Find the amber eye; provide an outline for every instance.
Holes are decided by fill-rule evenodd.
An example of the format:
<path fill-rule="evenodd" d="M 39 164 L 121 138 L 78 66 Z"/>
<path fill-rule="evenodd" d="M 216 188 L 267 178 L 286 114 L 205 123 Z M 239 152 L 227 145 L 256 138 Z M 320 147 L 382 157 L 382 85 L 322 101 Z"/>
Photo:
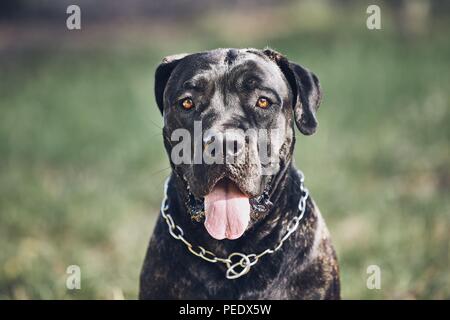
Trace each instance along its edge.
<path fill-rule="evenodd" d="M 271 103 L 269 99 L 264 97 L 261 97 L 257 100 L 256 105 L 257 107 L 265 109 L 263 108 L 265 108 L 269 107 Z"/>
<path fill-rule="evenodd" d="M 193 108 L 194 107 L 194 103 L 191 98 L 185 98 L 180 101 L 180 105 L 185 109 L 188 110 Z"/>

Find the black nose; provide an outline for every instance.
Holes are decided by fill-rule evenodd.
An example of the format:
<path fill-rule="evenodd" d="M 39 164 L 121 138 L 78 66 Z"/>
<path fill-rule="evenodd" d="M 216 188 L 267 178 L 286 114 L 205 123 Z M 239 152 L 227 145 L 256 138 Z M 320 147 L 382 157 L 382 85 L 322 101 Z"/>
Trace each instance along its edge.
<path fill-rule="evenodd" d="M 220 132 L 212 131 L 210 132 L 209 132 L 203 136 L 203 150 L 206 151 L 206 156 L 209 160 L 209 157 L 216 157 L 216 154 L 217 146 L 223 145 L 223 138 Z M 223 152 L 220 152 L 221 157 L 223 154 Z"/>
<path fill-rule="evenodd" d="M 224 145 L 225 149 L 227 155 L 231 156 L 235 156 L 240 154 L 242 152 L 244 145 L 244 137 L 241 135 L 237 133 L 231 132 L 226 132 L 225 137 Z"/>
<path fill-rule="evenodd" d="M 217 133 L 216 135 L 211 133 L 212 134 L 205 135 L 203 138 L 203 147 L 205 148 L 209 145 L 213 143 L 218 137 Z"/>
<path fill-rule="evenodd" d="M 245 137 L 238 133 L 232 131 L 230 132 L 226 131 L 224 134 L 220 133 L 214 132 L 203 137 L 203 147 L 206 149 L 209 145 L 218 143 L 223 145 L 223 155 L 230 156 L 236 156 L 240 155 L 244 147 L 245 141 Z M 211 155 L 214 156 L 214 154 Z"/>

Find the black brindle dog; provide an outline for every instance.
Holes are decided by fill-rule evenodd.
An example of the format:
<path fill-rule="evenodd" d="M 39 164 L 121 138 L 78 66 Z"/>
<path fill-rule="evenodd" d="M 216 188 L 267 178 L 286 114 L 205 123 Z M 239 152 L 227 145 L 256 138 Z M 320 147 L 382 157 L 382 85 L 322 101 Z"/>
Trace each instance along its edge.
<path fill-rule="evenodd" d="M 167 186 L 166 199 L 148 248 L 140 279 L 140 299 L 340 299 L 340 291 L 338 264 L 328 231 L 319 210 L 303 188 L 302 175 L 294 168 L 292 157 L 295 142 L 294 121 L 302 134 L 309 135 L 315 132 L 317 125 L 316 113 L 322 97 L 318 79 L 314 74 L 273 50 L 239 49 L 220 49 L 201 53 L 176 55 L 165 58 L 155 72 L 155 92 L 157 104 L 164 117 L 163 137 L 173 171 Z M 187 141 L 189 149 L 179 153 L 183 159 L 192 158 L 198 147 L 205 153 L 211 144 L 228 146 L 229 141 L 233 147 L 212 151 L 209 155 L 217 158 L 246 153 L 240 160 L 218 163 L 175 161 L 173 157 L 176 146 L 182 139 L 174 139 L 175 130 L 182 128 L 194 137 L 196 121 L 201 121 L 200 145 L 195 138 Z M 268 166 L 261 156 L 260 139 L 238 139 L 236 135 L 213 135 L 231 129 L 249 130 L 264 128 L 269 132 L 265 140 L 270 146 L 273 161 L 269 163 L 271 174 L 264 173 Z"/>

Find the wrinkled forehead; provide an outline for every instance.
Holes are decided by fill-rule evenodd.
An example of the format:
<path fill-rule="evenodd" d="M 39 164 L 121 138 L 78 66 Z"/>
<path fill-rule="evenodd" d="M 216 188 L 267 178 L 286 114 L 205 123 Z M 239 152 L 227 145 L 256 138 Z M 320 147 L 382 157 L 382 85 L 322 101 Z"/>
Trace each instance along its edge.
<path fill-rule="evenodd" d="M 259 81 L 274 84 L 283 82 L 284 77 L 277 65 L 261 52 L 249 49 L 220 49 L 196 54 L 188 56 L 180 62 L 173 72 L 173 76 L 176 80 L 177 85 L 192 86 L 201 86 L 208 83 L 217 82 L 226 79 L 230 81 L 238 81 L 244 78 L 254 78 Z"/>

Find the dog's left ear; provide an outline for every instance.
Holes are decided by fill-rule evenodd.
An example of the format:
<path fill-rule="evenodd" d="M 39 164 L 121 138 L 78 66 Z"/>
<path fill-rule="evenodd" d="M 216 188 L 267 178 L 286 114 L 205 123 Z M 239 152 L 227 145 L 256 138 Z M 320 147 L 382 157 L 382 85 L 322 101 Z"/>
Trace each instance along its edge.
<path fill-rule="evenodd" d="M 181 53 L 183 54 L 178 54 L 165 57 L 157 68 L 155 72 L 155 85 L 154 87 L 155 97 L 158 107 L 160 110 L 161 114 L 163 114 L 164 106 L 164 92 L 168 81 L 172 72 L 180 61 L 189 54 L 185 53 Z"/>
<path fill-rule="evenodd" d="M 295 121 L 298 128 L 304 135 L 311 135 L 316 131 L 318 124 L 316 116 L 316 112 L 319 107 L 322 97 L 322 93 L 319 81 L 316 75 L 299 65 L 291 62 L 281 54 L 271 49 L 267 49 L 262 52 L 276 63 L 284 74 L 291 88 L 293 95 L 293 105 Z"/>

